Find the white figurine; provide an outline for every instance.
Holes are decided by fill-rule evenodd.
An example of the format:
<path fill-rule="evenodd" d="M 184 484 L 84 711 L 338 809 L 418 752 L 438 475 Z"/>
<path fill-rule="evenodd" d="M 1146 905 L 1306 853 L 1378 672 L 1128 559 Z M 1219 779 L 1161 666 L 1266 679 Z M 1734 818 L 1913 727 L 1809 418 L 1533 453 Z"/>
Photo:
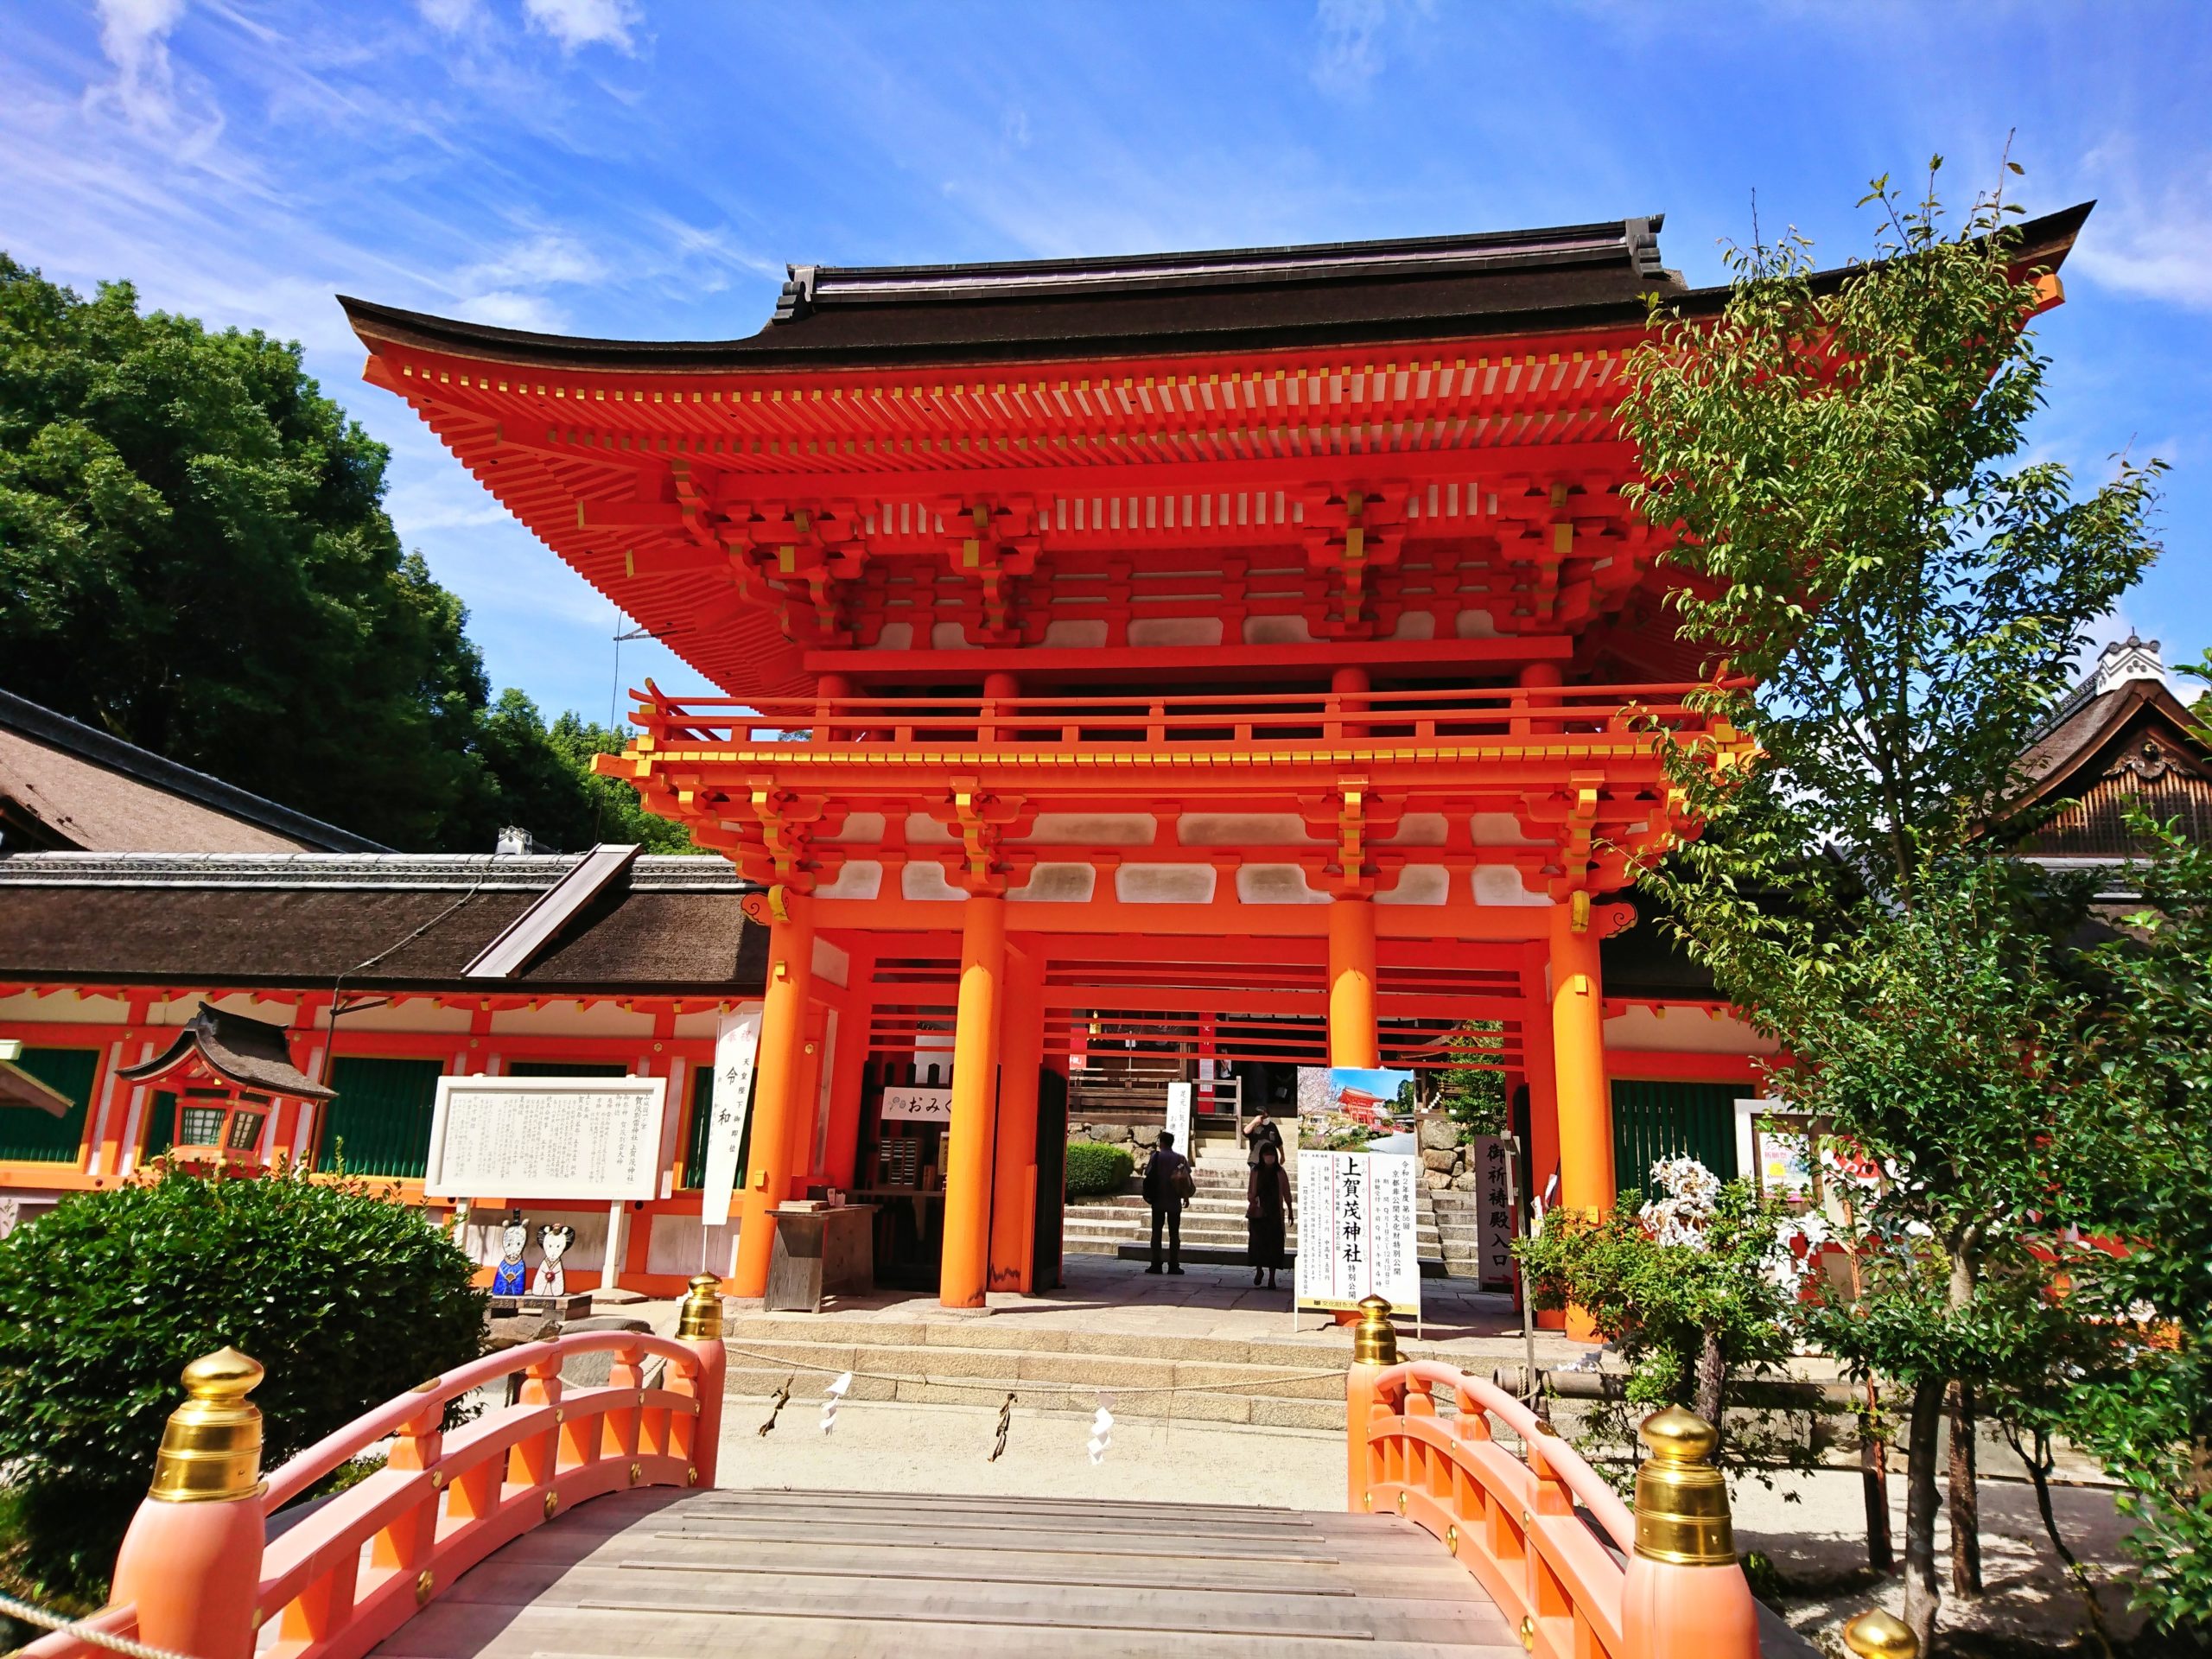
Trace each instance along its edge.
<path fill-rule="evenodd" d="M 559 1298 L 566 1295 L 565 1275 L 561 1259 L 575 1238 L 575 1229 L 566 1224 L 548 1224 L 539 1228 L 538 1237 L 542 1258 L 532 1281 L 531 1295 Z"/>

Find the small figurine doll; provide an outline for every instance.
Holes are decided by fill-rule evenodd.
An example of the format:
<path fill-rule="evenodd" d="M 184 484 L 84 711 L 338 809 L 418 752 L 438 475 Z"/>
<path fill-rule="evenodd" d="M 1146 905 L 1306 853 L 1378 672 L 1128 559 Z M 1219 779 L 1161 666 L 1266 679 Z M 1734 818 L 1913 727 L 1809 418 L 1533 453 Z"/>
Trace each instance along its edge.
<path fill-rule="evenodd" d="M 521 1296 L 526 1288 L 524 1255 L 529 1236 L 527 1223 L 518 1211 L 511 1211 L 501 1229 L 502 1255 L 495 1268 L 491 1294 L 497 1296 Z"/>
<path fill-rule="evenodd" d="M 531 1295 L 558 1298 L 566 1295 L 565 1275 L 561 1260 L 576 1236 L 574 1227 L 563 1224 L 546 1224 L 538 1230 L 538 1239 L 542 1257 L 531 1285 Z"/>

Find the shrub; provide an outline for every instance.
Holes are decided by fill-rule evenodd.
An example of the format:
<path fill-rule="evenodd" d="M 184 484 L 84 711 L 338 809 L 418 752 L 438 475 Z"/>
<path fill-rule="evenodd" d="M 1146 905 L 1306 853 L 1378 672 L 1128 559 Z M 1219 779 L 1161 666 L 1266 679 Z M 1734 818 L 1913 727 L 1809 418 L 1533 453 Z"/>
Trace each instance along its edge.
<path fill-rule="evenodd" d="M 1066 1147 L 1065 1191 L 1070 1198 L 1120 1192 L 1134 1171 L 1134 1155 L 1123 1147 L 1076 1141 Z"/>
<path fill-rule="evenodd" d="M 16 1497 L 14 1565 L 48 1594 L 99 1599 L 124 1530 L 147 1488 L 166 1415 L 182 1400 L 178 1375 L 188 1362 L 228 1344 L 259 1360 L 268 1375 L 253 1396 L 264 1415 L 264 1465 L 270 1468 L 378 1404 L 481 1351 L 484 1310 L 469 1259 L 412 1208 L 358 1181 L 312 1181 L 300 1173 L 215 1182 L 162 1165 L 153 1179 L 65 1198 L 49 1213 L 0 1241 L 0 1463 Z"/>

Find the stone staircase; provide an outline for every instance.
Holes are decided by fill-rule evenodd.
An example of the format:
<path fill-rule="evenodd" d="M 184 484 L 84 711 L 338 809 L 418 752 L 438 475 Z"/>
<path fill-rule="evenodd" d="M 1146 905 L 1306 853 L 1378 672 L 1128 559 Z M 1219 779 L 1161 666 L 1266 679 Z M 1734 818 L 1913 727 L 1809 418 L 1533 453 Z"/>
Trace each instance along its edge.
<path fill-rule="evenodd" d="M 1336 1330 L 1304 1338 L 1247 1339 L 1098 1329 L 1036 1328 L 1014 1319 L 917 1319 L 740 1313 L 728 1320 L 727 1393 L 749 1403 L 731 1412 L 743 1433 L 757 1425 L 753 1405 L 789 1383 L 792 1398 L 785 1412 L 810 1417 L 835 1374 L 855 1373 L 847 1401 L 997 1407 L 1011 1392 L 1023 1409 L 1088 1414 L 1098 1404 L 1096 1390 L 1109 1390 L 1116 1415 L 1174 1418 L 1279 1427 L 1342 1431 L 1350 1334 Z M 1449 1349 L 1401 1337 L 1404 1357 L 1438 1357 L 1488 1376 L 1492 1365 L 1519 1363 L 1518 1338 L 1457 1343 Z"/>
<path fill-rule="evenodd" d="M 1246 1166 L 1203 1157 L 1192 1166 L 1198 1193 L 1182 1215 L 1182 1259 L 1192 1264 L 1243 1266 L 1247 1262 Z M 1150 1259 L 1150 1211 L 1139 1192 L 1131 1192 L 1069 1201 L 1065 1207 L 1063 1243 L 1065 1253 Z M 1463 1220 L 1455 1211 L 1447 1223 L 1433 1200 L 1469 1195 L 1436 1194 L 1421 1191 L 1416 1248 L 1425 1277 L 1471 1272 L 1477 1247 L 1471 1211 Z M 1294 1255 L 1298 1231 L 1294 1224 L 1287 1230 L 1287 1248 Z"/>
<path fill-rule="evenodd" d="M 1478 1197 L 1474 1193 L 1445 1190 L 1422 1192 L 1422 1212 L 1425 1219 L 1432 1218 L 1438 1234 L 1445 1273 L 1452 1278 L 1479 1279 L 1480 1273 L 1480 1240 Z"/>

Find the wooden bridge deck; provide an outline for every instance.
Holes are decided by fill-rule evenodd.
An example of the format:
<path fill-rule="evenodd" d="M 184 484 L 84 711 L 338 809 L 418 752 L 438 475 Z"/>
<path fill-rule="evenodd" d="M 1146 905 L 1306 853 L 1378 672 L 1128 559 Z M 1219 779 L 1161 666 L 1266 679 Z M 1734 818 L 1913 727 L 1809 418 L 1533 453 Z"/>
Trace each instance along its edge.
<path fill-rule="evenodd" d="M 967 1659 L 1049 1654 L 1078 1659 L 1173 1654 L 1179 1659 L 1323 1659 L 1521 1655 L 1522 1644 L 1491 1602 L 1434 1539 L 1400 1518 L 1252 1508 L 1039 1498 L 716 1490 L 681 1493 L 649 1490 L 601 1497 L 516 1541 L 448 1587 L 377 1651 L 402 1659 L 585 1659 L 652 1655 L 657 1659 L 836 1659 L 956 1653 Z"/>

